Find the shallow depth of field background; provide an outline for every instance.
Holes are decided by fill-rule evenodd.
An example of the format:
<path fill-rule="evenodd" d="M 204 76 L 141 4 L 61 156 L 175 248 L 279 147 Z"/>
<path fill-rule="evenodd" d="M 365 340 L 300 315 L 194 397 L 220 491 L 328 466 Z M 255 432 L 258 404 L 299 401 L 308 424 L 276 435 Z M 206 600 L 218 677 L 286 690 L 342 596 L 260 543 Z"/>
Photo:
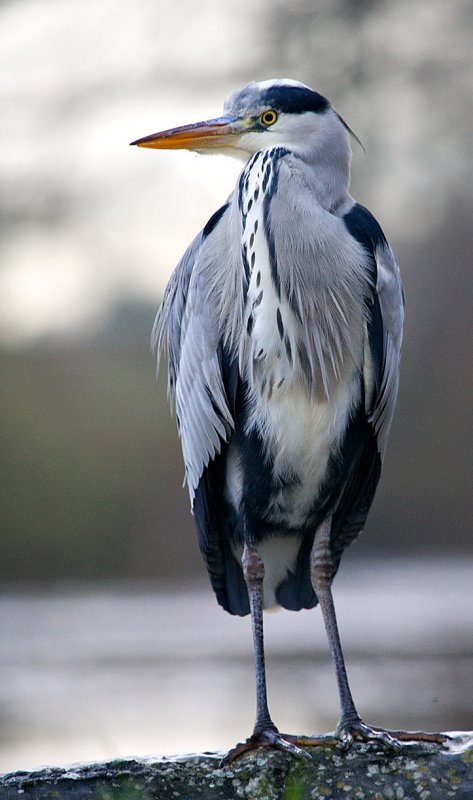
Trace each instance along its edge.
<path fill-rule="evenodd" d="M 4 0 L 0 5 L 0 328 L 2 491 L 0 510 L 0 770 L 113 756 L 227 747 L 249 733 L 254 715 L 249 621 L 228 618 L 213 602 L 194 538 L 179 446 L 167 405 L 162 375 L 157 383 L 148 337 L 165 283 L 186 245 L 231 191 L 241 165 L 228 159 L 132 149 L 127 142 L 159 129 L 217 115 L 227 94 L 250 79 L 297 77 L 328 96 L 365 145 L 366 154 L 354 143 L 352 194 L 375 213 L 399 257 L 407 299 L 400 396 L 382 482 L 364 535 L 346 554 L 334 588 L 356 696 L 370 721 L 395 726 L 472 727 L 473 585 L 472 487 L 473 399 L 472 159 L 473 9 L 470 2 L 346 0 L 242 0 L 238 3 L 99 0 Z M 281 614 L 268 617 L 270 687 L 280 727 L 307 733 L 337 724 L 337 697 L 318 611 L 311 614 Z"/>

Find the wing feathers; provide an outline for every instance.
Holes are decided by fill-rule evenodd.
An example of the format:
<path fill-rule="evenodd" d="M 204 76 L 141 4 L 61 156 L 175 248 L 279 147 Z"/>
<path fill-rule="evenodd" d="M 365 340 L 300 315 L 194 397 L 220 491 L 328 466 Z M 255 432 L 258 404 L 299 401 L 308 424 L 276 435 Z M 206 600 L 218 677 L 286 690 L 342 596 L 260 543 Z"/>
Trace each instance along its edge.
<path fill-rule="evenodd" d="M 167 349 L 169 365 L 168 393 L 176 408 L 185 466 L 186 478 L 192 505 L 199 481 L 208 463 L 220 453 L 222 444 L 228 440 L 234 425 L 223 377 L 220 350 L 223 333 L 221 329 L 221 288 L 217 286 L 214 274 L 216 260 L 220 267 L 228 258 L 227 234 L 229 222 L 229 207 L 226 203 L 209 221 L 202 232 L 192 243 L 177 266 L 168 286 L 154 326 L 153 339 L 159 357 L 163 349 Z"/>
<path fill-rule="evenodd" d="M 350 233 L 364 248 L 368 259 L 367 268 L 371 274 L 373 282 L 373 293 L 368 312 L 367 331 L 364 353 L 364 362 L 365 394 L 368 416 L 377 436 L 379 452 L 382 456 L 385 450 L 397 395 L 400 353 L 402 341 L 403 315 L 403 302 L 402 287 L 398 266 L 381 228 L 371 213 L 361 205 L 355 204 L 344 217 L 345 224 Z"/>
<path fill-rule="evenodd" d="M 359 535 L 365 523 L 380 476 L 382 459 L 385 451 L 397 395 L 403 319 L 403 302 L 402 287 L 398 268 L 393 255 L 378 224 L 367 210 L 360 206 L 354 206 L 345 219 L 348 229 L 365 248 L 375 280 L 371 301 L 369 305 L 364 352 L 364 361 L 361 375 L 364 387 L 363 400 L 353 417 L 340 453 L 340 458 L 348 463 L 347 478 L 334 512 L 332 530 L 332 547 L 335 573 L 344 548 Z"/>

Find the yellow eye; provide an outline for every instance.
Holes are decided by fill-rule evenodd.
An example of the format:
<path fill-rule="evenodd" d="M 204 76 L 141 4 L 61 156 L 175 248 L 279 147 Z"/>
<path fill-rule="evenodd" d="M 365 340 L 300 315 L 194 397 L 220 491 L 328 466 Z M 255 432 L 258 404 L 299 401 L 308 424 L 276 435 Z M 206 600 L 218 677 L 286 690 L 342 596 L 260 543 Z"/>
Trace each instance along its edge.
<path fill-rule="evenodd" d="M 261 115 L 260 119 L 262 123 L 266 126 L 272 125 L 276 122 L 278 118 L 278 114 L 273 110 L 267 110 Z"/>

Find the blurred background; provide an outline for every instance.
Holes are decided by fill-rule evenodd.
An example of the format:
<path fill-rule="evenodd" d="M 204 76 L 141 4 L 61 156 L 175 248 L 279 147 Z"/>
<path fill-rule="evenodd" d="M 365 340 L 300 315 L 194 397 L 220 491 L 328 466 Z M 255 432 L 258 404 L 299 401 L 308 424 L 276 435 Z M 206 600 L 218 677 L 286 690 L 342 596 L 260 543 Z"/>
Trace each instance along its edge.
<path fill-rule="evenodd" d="M 399 401 L 382 481 L 365 533 L 346 555 L 334 588 L 356 697 L 372 723 L 410 727 L 473 727 L 473 554 L 472 515 L 473 385 L 472 176 L 473 7 L 468 0 L 397 0 L 241 0 L 237 3 L 181 0 L 3 0 L 0 4 L 0 236 L 0 329 L 2 488 L 0 511 L 0 770 L 123 755 L 228 747 L 249 733 L 253 714 L 252 662 L 249 620 L 233 620 L 215 607 L 197 551 L 178 442 L 149 347 L 150 331 L 164 286 L 186 245 L 231 191 L 241 165 L 228 159 L 136 150 L 127 142 L 159 129 L 219 114 L 226 95 L 252 78 L 293 77 L 327 95 L 365 145 L 366 154 L 354 144 L 352 194 L 375 213 L 399 258 L 407 297 L 406 326 Z M 268 617 L 268 644 L 275 715 L 282 728 L 309 732 L 335 727 L 338 703 L 319 613 Z"/>

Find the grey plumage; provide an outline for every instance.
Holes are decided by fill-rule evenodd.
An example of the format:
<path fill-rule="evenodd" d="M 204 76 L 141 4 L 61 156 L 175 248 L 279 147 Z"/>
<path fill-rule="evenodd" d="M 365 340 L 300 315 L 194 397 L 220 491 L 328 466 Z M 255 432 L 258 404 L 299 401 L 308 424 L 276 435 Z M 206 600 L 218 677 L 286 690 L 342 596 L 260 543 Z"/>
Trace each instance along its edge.
<path fill-rule="evenodd" d="M 169 357 L 169 395 L 176 408 L 191 502 L 203 473 L 211 460 L 230 442 L 235 423 L 223 380 L 219 347 L 225 347 L 228 358 L 239 361 L 240 378 L 248 382 L 248 391 L 261 395 L 261 386 L 274 389 L 281 381 L 304 388 L 313 403 L 328 404 L 339 388 L 358 374 L 362 375 L 366 407 L 383 455 L 396 398 L 402 326 L 402 306 L 399 273 L 392 254 L 381 232 L 371 248 L 351 235 L 344 221 L 356 204 L 348 194 L 349 156 L 348 133 L 333 110 L 327 109 L 332 116 L 321 140 L 307 138 L 295 148 L 280 147 L 258 151 L 248 162 L 231 197 L 214 224 L 195 239 L 176 268 L 156 321 L 153 338 L 158 353 L 166 346 Z M 254 323 L 265 292 L 261 288 L 261 264 L 251 259 L 259 245 L 258 259 L 273 259 L 273 286 L 278 302 L 274 310 L 274 333 L 278 335 L 277 312 L 286 332 L 283 358 L 269 360 L 266 341 L 261 341 Z M 367 329 L 375 297 L 379 301 L 383 359 L 374 365 Z M 226 113 L 239 109 L 243 101 L 238 93 Z M 259 85 L 255 85 L 243 95 L 250 105 Z M 362 384 L 352 387 L 354 403 Z M 253 211 L 252 226 L 246 221 Z M 329 147 L 336 155 L 327 157 Z"/>
<path fill-rule="evenodd" d="M 295 610 L 321 604 L 337 669 L 342 707 L 339 735 L 346 741 L 357 735 L 394 743 L 388 733 L 366 727 L 358 717 L 348 687 L 329 588 L 344 549 L 363 529 L 378 481 L 397 394 L 403 318 L 402 288 L 395 258 L 375 218 L 349 195 L 350 159 L 349 129 L 327 100 L 301 83 L 285 80 L 249 84 L 228 98 L 222 118 L 146 137 L 136 143 L 149 147 L 186 147 L 200 151 L 216 148 L 242 157 L 246 162 L 233 193 L 191 244 L 171 277 L 154 328 L 153 339 L 158 355 L 168 350 L 168 395 L 175 406 L 185 465 L 186 478 L 202 551 L 218 601 L 231 613 L 253 613 L 258 685 L 264 682 L 261 605 L 279 605 Z M 271 743 L 288 748 L 268 716 L 265 689 L 258 689 L 257 721 L 251 743 Z"/>

